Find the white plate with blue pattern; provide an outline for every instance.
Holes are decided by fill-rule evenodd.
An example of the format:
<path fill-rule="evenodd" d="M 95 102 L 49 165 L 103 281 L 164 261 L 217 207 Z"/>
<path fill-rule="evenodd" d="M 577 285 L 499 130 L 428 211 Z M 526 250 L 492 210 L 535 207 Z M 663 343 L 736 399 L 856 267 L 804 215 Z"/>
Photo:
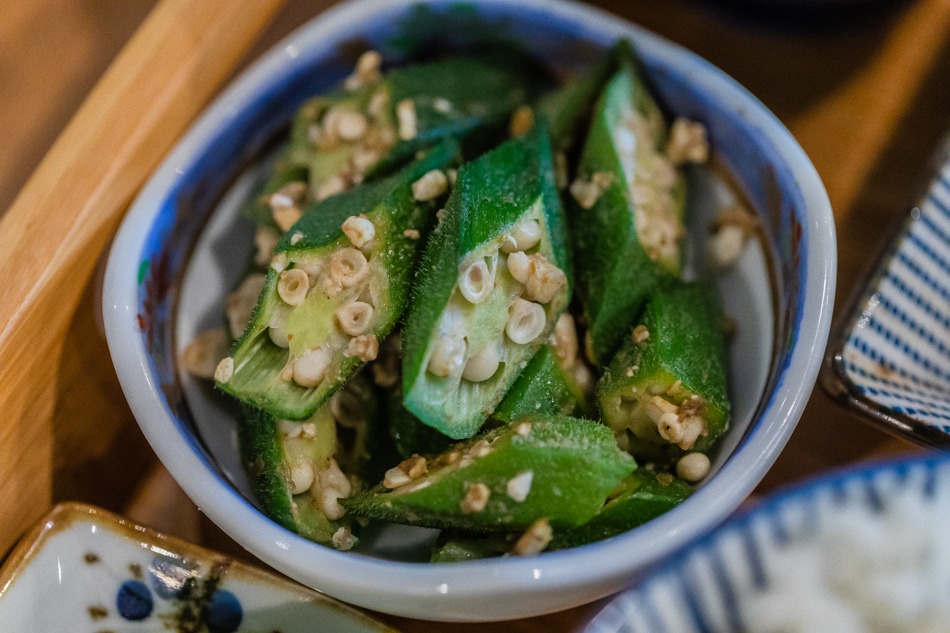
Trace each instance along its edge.
<path fill-rule="evenodd" d="M 950 144 L 949 140 L 938 154 L 937 166 L 924 194 L 913 208 L 884 253 L 861 293 L 853 300 L 844 320 L 836 325 L 822 375 L 822 384 L 831 395 L 881 425 L 888 431 L 934 448 L 950 448 Z"/>
<path fill-rule="evenodd" d="M 950 593 L 950 546 L 943 531 L 950 513 L 950 458 L 929 456 L 863 466 L 825 475 L 771 496 L 749 512 L 736 517 L 674 557 L 636 587 L 618 596 L 590 622 L 584 633 L 746 633 L 802 631 L 840 633 L 859 631 L 948 631 Z"/>

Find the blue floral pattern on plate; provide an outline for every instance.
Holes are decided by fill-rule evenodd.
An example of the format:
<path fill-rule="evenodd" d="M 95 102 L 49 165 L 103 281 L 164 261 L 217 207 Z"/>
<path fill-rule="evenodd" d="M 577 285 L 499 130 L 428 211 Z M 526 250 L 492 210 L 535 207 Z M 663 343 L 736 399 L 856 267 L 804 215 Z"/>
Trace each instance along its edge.
<path fill-rule="evenodd" d="M 315 629 L 361 633 L 384 633 L 393 631 L 351 608 L 294 583 L 229 558 L 139 526 L 97 508 L 69 502 L 56 507 L 14 551 L 0 573 L 0 631 L 41 631 L 45 633 L 238 633 L 242 631 L 279 631 L 283 633 L 300 633 Z"/>

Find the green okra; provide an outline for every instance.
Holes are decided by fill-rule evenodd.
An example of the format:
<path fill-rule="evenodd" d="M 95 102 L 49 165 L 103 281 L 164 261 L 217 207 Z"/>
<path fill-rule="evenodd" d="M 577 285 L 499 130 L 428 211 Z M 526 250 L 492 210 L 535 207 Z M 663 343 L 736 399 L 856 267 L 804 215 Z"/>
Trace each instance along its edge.
<path fill-rule="evenodd" d="M 411 279 L 422 243 L 433 222 L 441 195 L 425 201 L 415 200 L 413 186 L 426 174 L 438 173 L 445 189 L 446 176 L 440 170 L 456 163 L 457 144 L 447 140 L 395 175 L 330 198 L 310 208 L 277 245 L 265 286 L 249 325 L 224 364 L 231 363 L 232 371 L 218 375 L 217 386 L 248 404 L 265 410 L 280 419 L 307 420 L 362 363 L 376 357 L 378 342 L 389 332 L 407 305 Z"/>
<path fill-rule="evenodd" d="M 621 446 L 639 458 L 676 457 L 688 452 L 707 452 L 729 425 L 730 409 L 726 383 L 727 351 L 723 331 L 724 322 L 720 300 L 714 286 L 708 283 L 694 282 L 658 291 L 652 295 L 641 322 L 626 339 L 598 384 L 598 401 L 604 420 L 614 431 Z"/>
<path fill-rule="evenodd" d="M 528 365 L 509 390 L 492 415 L 494 419 L 510 422 L 526 415 L 540 414 L 593 417 L 593 411 L 584 387 L 577 379 L 577 366 L 567 367 L 561 362 L 553 345 L 545 345 L 531 360 Z M 574 362 L 579 365 L 583 362 L 578 359 Z M 590 371 L 583 367 L 583 371 Z"/>
<path fill-rule="evenodd" d="M 437 454 L 443 451 L 453 444 L 455 441 L 434 428 L 424 424 L 415 416 L 404 407 L 402 385 L 399 384 L 388 391 L 386 395 L 387 418 L 390 435 L 400 456 L 405 459 L 415 455 Z"/>
<path fill-rule="evenodd" d="M 637 467 L 632 458 L 618 449 L 609 429 L 596 422 L 559 416 L 543 417 L 524 417 L 516 423 L 495 429 L 456 445 L 450 451 L 421 463 L 414 460 L 388 472 L 386 481 L 370 490 L 340 502 L 354 514 L 405 524 L 486 532 L 522 530 L 545 518 L 553 528 L 570 528 L 583 524 L 596 514 L 609 494 L 623 478 Z"/>
<path fill-rule="evenodd" d="M 525 136 L 506 143 L 459 169 L 457 183 L 447 203 L 443 219 L 426 248 L 403 334 L 403 373 L 405 407 L 426 424 L 457 440 L 475 434 L 533 355 L 546 340 L 570 297 L 570 270 L 562 208 L 555 188 L 550 149 L 544 125 L 537 125 Z"/>
<path fill-rule="evenodd" d="M 669 130 L 662 113 L 650 94 L 633 61 L 627 58 L 607 84 L 596 105 L 590 129 L 580 160 L 577 179 L 570 186 L 573 202 L 570 216 L 579 296 L 588 329 L 588 349 L 594 363 L 606 364 L 652 291 L 680 275 L 682 257 L 681 238 L 684 233 L 685 184 L 682 174 L 664 154 Z"/>
<path fill-rule="evenodd" d="M 260 191 L 250 197 L 241 209 L 242 216 L 259 226 L 280 230 L 274 219 L 274 211 L 270 201 L 272 196 L 288 186 L 293 186 L 298 183 L 302 190 L 306 190 L 310 173 L 307 168 L 301 165 L 291 164 L 285 159 L 279 160 L 274 172 L 263 186 Z"/>
<path fill-rule="evenodd" d="M 443 531 L 432 554 L 430 562 L 441 563 L 462 562 L 502 556 L 510 554 L 517 535 L 504 533 L 473 537 L 465 534 L 447 531 Z"/>
<path fill-rule="evenodd" d="M 353 522 L 336 502 L 334 497 L 350 495 L 361 482 L 374 480 L 380 475 L 374 466 L 384 454 L 379 451 L 378 406 L 376 395 L 367 381 L 358 375 L 304 423 L 276 419 L 265 411 L 245 406 L 239 431 L 241 455 L 252 489 L 265 514 L 283 527 L 323 545 L 348 548 L 353 543 L 334 542 L 333 537 L 340 528 L 354 528 Z"/>
<path fill-rule="evenodd" d="M 692 485 L 669 474 L 659 474 L 639 469 L 624 479 L 610 495 L 602 509 L 589 522 L 570 530 L 555 532 L 549 549 L 560 549 L 578 546 L 609 538 L 635 528 L 661 515 L 681 503 L 695 491 Z"/>

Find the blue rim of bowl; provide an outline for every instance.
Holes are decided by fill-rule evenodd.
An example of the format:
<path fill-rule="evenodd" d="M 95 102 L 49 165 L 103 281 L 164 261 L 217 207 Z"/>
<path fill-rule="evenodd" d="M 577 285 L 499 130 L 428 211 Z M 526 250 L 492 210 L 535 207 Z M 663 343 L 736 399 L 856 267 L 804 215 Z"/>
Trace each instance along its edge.
<path fill-rule="evenodd" d="M 611 42 L 620 36 L 633 37 L 641 48 L 662 59 L 671 57 L 710 98 L 740 104 L 743 117 L 763 131 L 772 151 L 783 156 L 800 191 L 801 204 L 794 212 L 812 211 L 798 236 L 802 243 L 816 241 L 802 256 L 796 275 L 802 289 L 790 315 L 789 338 L 783 342 L 782 365 L 772 370 L 771 397 L 760 405 L 756 420 L 722 470 L 708 485 L 704 504 L 685 504 L 708 519 L 685 527 L 672 525 L 676 511 L 636 531 L 578 549 L 550 553 L 536 560 L 499 560 L 466 562 L 464 575 L 444 568 L 453 579 L 452 593 L 504 595 L 504 583 L 487 588 L 467 578 L 501 566 L 515 583 L 527 583 L 534 587 L 573 587 L 591 580 L 562 573 L 573 565 L 589 565 L 592 558 L 601 561 L 596 576 L 602 597 L 648 557 L 637 546 L 650 542 L 653 550 L 668 552 L 697 536 L 701 530 L 722 520 L 745 498 L 783 448 L 810 394 L 829 329 L 835 267 L 834 225 L 828 200 L 812 165 L 789 133 L 760 102 L 708 62 L 607 13 L 568 1 L 489 0 L 475 4 L 479 7 L 538 16 L 568 24 L 589 41 Z M 135 224 L 148 221 L 154 240 L 164 239 L 174 215 L 165 208 L 174 199 L 164 190 L 180 191 L 184 176 L 197 161 L 195 145 L 202 147 L 207 137 L 220 134 L 240 116 L 249 101 L 260 83 L 275 88 L 292 73 L 283 67 L 289 57 L 298 69 L 307 60 L 326 58 L 344 36 L 337 33 L 357 30 L 360 19 L 398 13 L 415 3 L 360 0 L 330 9 L 275 47 L 231 85 L 202 116 L 157 171 L 132 208 L 116 240 L 106 280 L 106 299 L 123 296 L 123 303 L 104 306 L 113 359 L 137 418 L 150 421 L 142 426 L 147 438 L 187 493 L 206 510 L 214 521 L 260 558 L 305 583 L 313 569 L 304 569 L 305 559 L 318 558 L 323 566 L 321 577 L 327 581 L 319 589 L 359 604 L 364 583 L 339 577 L 338 565 L 359 576 L 400 578 L 398 590 L 388 596 L 394 601 L 407 594 L 436 597 L 449 591 L 446 583 L 433 587 L 424 570 L 431 566 L 376 560 L 339 553 L 314 545 L 272 523 L 229 486 L 192 443 L 192 452 L 177 450 L 163 435 L 182 432 L 170 421 L 175 415 L 152 380 L 156 367 L 129 357 L 128 348 L 145 357 L 143 336 L 135 324 L 135 310 L 150 297 L 129 296 L 138 271 L 120 270 L 117 263 L 123 250 L 134 249 L 148 260 L 149 244 L 140 244 L 134 233 Z M 331 44 L 310 47 L 302 60 L 299 44 L 316 41 L 323 34 Z M 396 605 L 390 608 L 394 613 L 415 614 Z M 210 158 L 224 160 L 224 152 Z M 156 209 L 153 198 L 164 201 Z"/>
<path fill-rule="evenodd" d="M 950 459 L 945 455 L 930 455 L 878 459 L 829 471 L 780 488 L 761 501 L 740 510 L 731 518 L 712 531 L 676 552 L 659 565 L 635 587 L 615 597 L 591 619 L 584 631 L 588 633 L 607 633 L 624 630 L 621 625 L 628 620 L 630 607 L 643 607 L 648 613 L 651 607 L 645 597 L 653 586 L 677 581 L 694 552 L 712 553 L 726 536 L 735 533 L 745 537 L 754 523 L 761 521 L 767 522 L 773 534 L 780 543 L 788 542 L 789 536 L 781 521 L 781 511 L 794 504 L 812 502 L 822 491 L 829 490 L 842 499 L 846 498 L 853 484 L 859 483 L 870 507 L 881 507 L 880 493 L 875 488 L 875 483 L 886 475 L 895 475 L 899 483 L 904 483 L 912 471 L 923 469 L 926 477 L 922 492 L 925 496 L 931 496 L 936 486 L 938 468 L 949 465 Z M 690 616 L 697 632 L 708 630 L 696 597 L 686 590 L 685 596 L 688 603 L 682 610 Z M 730 621 L 739 622 L 734 588 L 727 586 L 723 591 Z M 763 576 L 756 547 L 745 538 L 746 551 L 751 560 L 752 575 L 758 579 Z M 654 614 L 653 621 L 657 622 L 656 633 L 664 633 L 668 631 Z M 719 568 L 717 577 L 728 584 L 727 575 Z M 722 561 L 715 557 L 714 565 L 722 566 Z"/>

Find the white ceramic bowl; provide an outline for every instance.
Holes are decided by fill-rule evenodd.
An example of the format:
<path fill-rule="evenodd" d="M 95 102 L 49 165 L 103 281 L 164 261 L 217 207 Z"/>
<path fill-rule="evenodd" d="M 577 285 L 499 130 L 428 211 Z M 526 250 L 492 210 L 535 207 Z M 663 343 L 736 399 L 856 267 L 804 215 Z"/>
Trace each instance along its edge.
<path fill-rule="evenodd" d="M 630 576 L 718 524 L 740 504 L 768 470 L 789 437 L 811 392 L 827 337 L 834 289 L 836 253 L 832 214 L 818 175 L 789 133 L 758 101 L 718 70 L 693 54 L 608 14 L 570 1 L 484 0 L 453 9 L 445 1 L 357 0 L 327 11 L 282 42 L 238 78 L 186 134 L 139 195 L 114 242 L 105 281 L 104 312 L 110 348 L 123 389 L 148 440 L 176 480 L 211 519 L 254 554 L 291 577 L 340 599 L 384 612 L 437 620 L 496 620 L 532 616 L 589 602 L 623 588 Z M 238 462 L 233 420 L 219 401 L 176 371 L 175 356 L 197 330 L 220 324 L 220 306 L 251 242 L 234 218 L 237 201 L 261 175 L 261 167 L 247 169 L 307 96 L 326 89 L 346 75 L 361 44 L 381 50 L 388 60 L 400 60 L 399 36 L 409 16 L 437 30 L 451 44 L 480 36 L 510 37 L 557 70 L 581 69 L 620 37 L 633 40 L 663 101 L 679 114 L 706 122 L 714 150 L 714 170 L 697 172 L 692 236 L 702 236 L 706 223 L 731 195 L 727 180 L 761 218 L 765 239 L 719 280 L 727 312 L 738 320 L 739 334 L 732 348 L 734 422 L 714 457 L 714 473 L 688 501 L 645 526 L 600 543 L 526 559 L 510 558 L 437 565 L 399 561 L 410 555 L 411 532 L 392 530 L 367 554 L 337 552 L 306 541 L 270 521 L 255 508 Z"/>

